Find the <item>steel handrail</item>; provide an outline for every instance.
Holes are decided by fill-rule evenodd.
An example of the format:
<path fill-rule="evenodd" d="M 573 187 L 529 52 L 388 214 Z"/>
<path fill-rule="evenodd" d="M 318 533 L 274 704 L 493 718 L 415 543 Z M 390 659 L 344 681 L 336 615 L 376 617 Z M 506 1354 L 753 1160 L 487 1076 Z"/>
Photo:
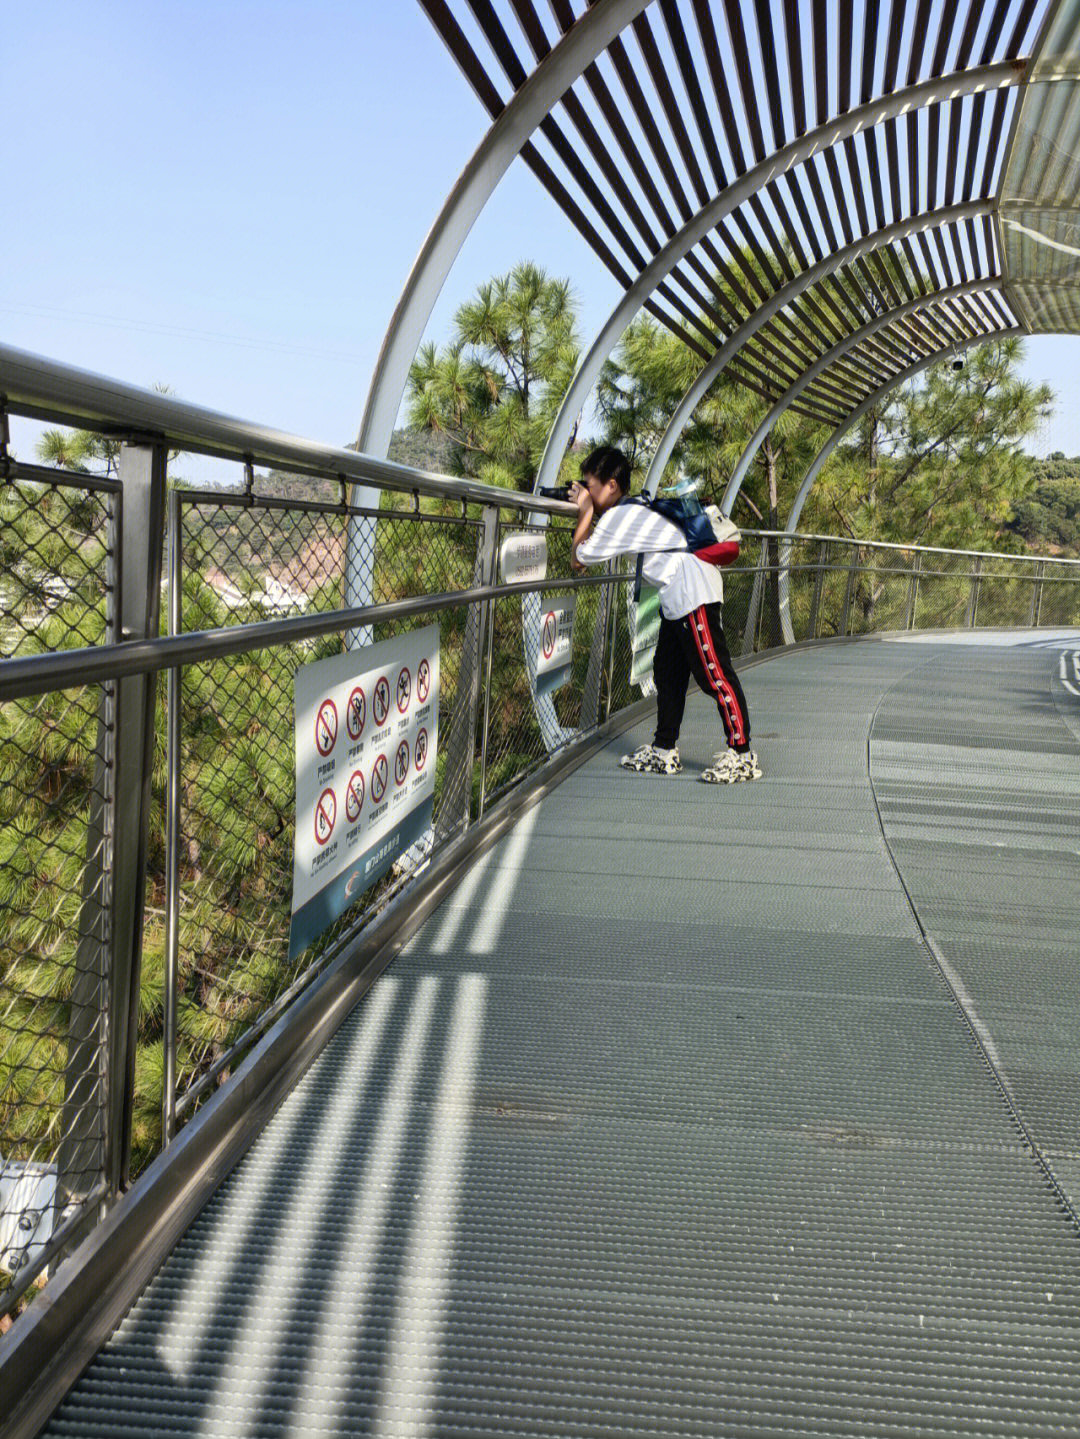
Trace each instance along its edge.
<path fill-rule="evenodd" d="M 174 398 L 0 344 L 0 409 L 27 417 L 162 443 L 185 452 L 250 464 L 264 464 L 312 477 L 329 478 L 401 492 L 551 514 L 574 514 L 573 505 L 464 478 L 439 475 L 346 448 L 323 444 L 174 399 Z"/>

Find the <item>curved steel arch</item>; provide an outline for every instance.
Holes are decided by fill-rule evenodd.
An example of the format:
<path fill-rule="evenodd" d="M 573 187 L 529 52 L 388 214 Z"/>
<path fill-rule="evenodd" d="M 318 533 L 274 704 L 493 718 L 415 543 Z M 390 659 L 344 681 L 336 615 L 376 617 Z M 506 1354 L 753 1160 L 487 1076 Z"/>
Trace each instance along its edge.
<path fill-rule="evenodd" d="M 1013 87 L 1025 81 L 1029 63 L 1025 58 L 975 68 L 924 81 L 858 107 L 831 120 L 776 151 L 732 183 L 693 216 L 653 258 L 627 290 L 580 363 L 552 425 L 534 486 L 536 490 L 552 483 L 558 470 L 573 417 L 582 407 L 604 363 L 638 309 L 684 256 L 728 215 L 774 179 L 843 140 L 897 116 L 962 96 Z"/>
<path fill-rule="evenodd" d="M 806 499 L 822 468 L 844 437 L 859 420 L 895 388 L 946 357 L 1008 335 L 1023 335 L 1028 333 L 1021 324 L 996 329 L 941 348 L 890 378 L 886 383 L 860 403 L 833 432 L 810 466 L 794 501 L 785 526 L 785 533 L 794 534 Z"/>
<path fill-rule="evenodd" d="M 895 321 L 917 311 L 954 298 L 995 290 L 1004 292 L 1004 281 L 1000 273 L 993 276 L 975 279 L 915 298 L 885 312 L 842 339 L 808 368 L 773 405 L 749 441 L 733 471 L 721 503 L 722 512 L 730 515 L 746 474 L 760 446 L 775 423 L 804 390 L 832 364 L 866 340 Z"/>
<path fill-rule="evenodd" d="M 411 366 L 435 302 L 463 242 L 503 175 L 536 129 L 571 86 L 652 0 L 608 0 L 587 10 L 538 65 L 494 121 L 449 194 L 416 259 L 393 314 L 377 360 L 357 440 L 359 451 L 385 456 Z"/>
<path fill-rule="evenodd" d="M 863 254 L 914 233 L 993 213 L 995 202 L 990 199 L 970 201 L 933 212 L 924 212 L 864 236 L 805 270 L 763 303 L 707 362 L 679 402 L 659 443 L 646 475 L 644 489 L 653 495 L 679 437 L 702 399 L 730 361 L 763 325 L 817 282 Z M 725 494 L 724 511 L 730 513 Z"/>

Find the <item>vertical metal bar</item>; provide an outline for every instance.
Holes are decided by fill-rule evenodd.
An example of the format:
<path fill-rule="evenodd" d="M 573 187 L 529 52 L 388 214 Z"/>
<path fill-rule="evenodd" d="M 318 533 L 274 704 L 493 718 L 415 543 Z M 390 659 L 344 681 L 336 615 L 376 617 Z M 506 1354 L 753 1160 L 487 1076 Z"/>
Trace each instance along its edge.
<path fill-rule="evenodd" d="M 976 557 L 971 574 L 971 585 L 966 623 L 967 628 L 974 628 L 976 620 L 980 586 L 981 558 Z"/>
<path fill-rule="evenodd" d="M 167 775 L 165 837 L 166 926 L 163 1007 L 163 1094 L 162 1127 L 163 1144 L 167 1145 L 174 1136 L 176 1120 L 176 1050 L 179 966 L 181 705 L 181 670 L 172 667 L 167 673 Z M 168 496 L 167 565 L 169 606 L 168 633 L 174 636 L 182 631 L 182 513 L 180 492 L 174 489 Z"/>
<path fill-rule="evenodd" d="M 859 547 L 856 543 L 852 548 L 852 557 L 848 570 L 847 579 L 839 632 L 842 635 L 847 635 L 849 631 L 850 616 L 854 593 L 856 576 L 859 564 Z"/>
<path fill-rule="evenodd" d="M 1045 570 L 1045 562 L 1039 559 L 1035 564 L 1032 591 L 1032 602 L 1029 623 L 1030 627 L 1038 627 L 1040 623 L 1041 611 Z"/>
<path fill-rule="evenodd" d="M 106 1178 L 109 1194 L 116 1195 L 128 1181 L 136 1048 L 155 715 L 156 675 L 135 675 L 117 683 L 114 809 L 115 823 L 109 862 L 113 878 L 110 946 Z M 123 444 L 118 469 L 124 492 L 124 520 L 120 560 L 122 633 L 125 639 L 147 638 L 158 634 L 164 531 L 167 456 L 163 444 Z"/>
<path fill-rule="evenodd" d="M 604 656 L 612 586 L 602 586 L 598 601 L 598 610 L 591 639 L 589 659 L 583 689 L 580 727 L 585 731 L 595 728 L 599 722 L 601 693 L 604 671 Z"/>
<path fill-rule="evenodd" d="M 480 710 L 481 670 L 489 601 L 471 605 L 466 621 L 455 709 L 448 737 L 446 779 L 435 828 L 436 843 L 467 827 L 470 819 L 473 769 L 476 749 L 476 736 Z M 473 585 L 493 586 L 497 575 L 499 512 L 496 506 L 484 506 L 482 517 L 482 529 L 474 569 Z"/>
<path fill-rule="evenodd" d="M 812 595 L 808 627 L 808 638 L 817 638 L 820 616 L 821 599 L 825 574 L 831 548 L 826 540 L 819 543 L 817 564 Z"/>
<path fill-rule="evenodd" d="M 486 798 L 486 780 L 493 664 L 493 655 L 495 644 L 496 614 L 494 601 L 489 601 L 485 603 L 488 610 L 487 628 L 487 645 L 483 699 L 483 714 L 480 765 L 480 780 L 478 810 L 478 819 L 483 817 Z"/>
<path fill-rule="evenodd" d="M 755 566 L 750 602 L 748 609 L 743 641 L 742 655 L 753 653 L 756 647 L 756 632 L 765 580 L 765 572 L 767 561 L 767 541 L 762 539 L 758 560 Z"/>
<path fill-rule="evenodd" d="M 106 1107 L 108 1091 L 108 990 L 111 900 L 113 873 L 110 862 L 115 814 L 116 690 L 112 682 L 100 686 L 92 784 L 89 802 L 73 981 L 70 995 L 64 1092 L 54 1205 L 54 1223 L 59 1225 L 69 1207 L 79 1205 L 106 1176 Z M 120 557 L 124 533 L 122 494 L 110 496 L 108 515 L 109 535 L 106 554 L 106 629 L 110 644 L 121 638 L 120 589 Z"/>
<path fill-rule="evenodd" d="M 909 587 L 905 621 L 905 627 L 908 631 L 913 630 L 917 607 L 919 583 L 919 576 L 921 569 L 921 551 L 917 551 L 913 558 Z"/>
<path fill-rule="evenodd" d="M 611 593 L 610 611 L 611 615 L 608 656 L 607 683 L 605 702 L 605 720 L 610 717 L 611 712 L 618 627 L 618 602 L 619 586 L 614 583 L 606 587 Z M 617 561 L 608 561 L 608 574 L 614 575 L 617 571 Z"/>

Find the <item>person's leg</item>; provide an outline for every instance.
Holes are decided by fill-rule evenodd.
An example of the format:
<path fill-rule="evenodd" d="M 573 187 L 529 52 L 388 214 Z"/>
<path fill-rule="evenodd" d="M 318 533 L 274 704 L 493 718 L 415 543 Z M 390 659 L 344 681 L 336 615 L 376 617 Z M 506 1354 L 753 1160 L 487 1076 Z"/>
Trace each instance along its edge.
<path fill-rule="evenodd" d="M 690 671 L 679 637 L 679 623 L 661 617 L 659 634 L 653 664 L 653 674 L 657 698 L 657 724 L 653 742 L 642 746 L 632 754 L 624 755 L 620 761 L 623 767 L 638 772 L 674 775 L 681 772 L 682 767 L 677 748 L 677 741 L 685 707 Z"/>
<path fill-rule="evenodd" d="M 654 747 L 667 750 L 676 747 L 684 713 L 690 674 L 690 668 L 681 640 L 681 621 L 672 621 L 662 616 L 653 664 L 653 675 L 657 693 L 657 723 L 653 741 Z"/>
<path fill-rule="evenodd" d="M 750 722 L 744 693 L 732 662 L 723 632 L 719 605 L 708 605 L 692 611 L 684 620 L 681 638 L 689 666 L 700 688 L 715 700 L 728 747 L 701 776 L 709 782 L 726 782 L 760 777 L 761 772 L 756 756 L 750 748 Z"/>

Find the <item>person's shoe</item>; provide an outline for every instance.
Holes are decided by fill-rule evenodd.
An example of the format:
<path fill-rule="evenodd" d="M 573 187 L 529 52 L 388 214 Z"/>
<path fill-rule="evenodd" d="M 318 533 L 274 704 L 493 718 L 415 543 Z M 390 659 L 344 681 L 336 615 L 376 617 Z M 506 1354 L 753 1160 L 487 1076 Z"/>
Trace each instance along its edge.
<path fill-rule="evenodd" d="M 728 784 L 757 779 L 763 776 L 755 751 L 748 751 L 740 753 L 728 748 L 714 756 L 713 763 L 702 772 L 701 778 L 705 783 Z"/>
<path fill-rule="evenodd" d="M 667 750 L 655 747 L 651 744 L 645 744 L 633 753 L 623 756 L 620 761 L 622 767 L 635 772 L 657 774 L 667 776 L 677 775 L 683 768 L 677 747 Z"/>

